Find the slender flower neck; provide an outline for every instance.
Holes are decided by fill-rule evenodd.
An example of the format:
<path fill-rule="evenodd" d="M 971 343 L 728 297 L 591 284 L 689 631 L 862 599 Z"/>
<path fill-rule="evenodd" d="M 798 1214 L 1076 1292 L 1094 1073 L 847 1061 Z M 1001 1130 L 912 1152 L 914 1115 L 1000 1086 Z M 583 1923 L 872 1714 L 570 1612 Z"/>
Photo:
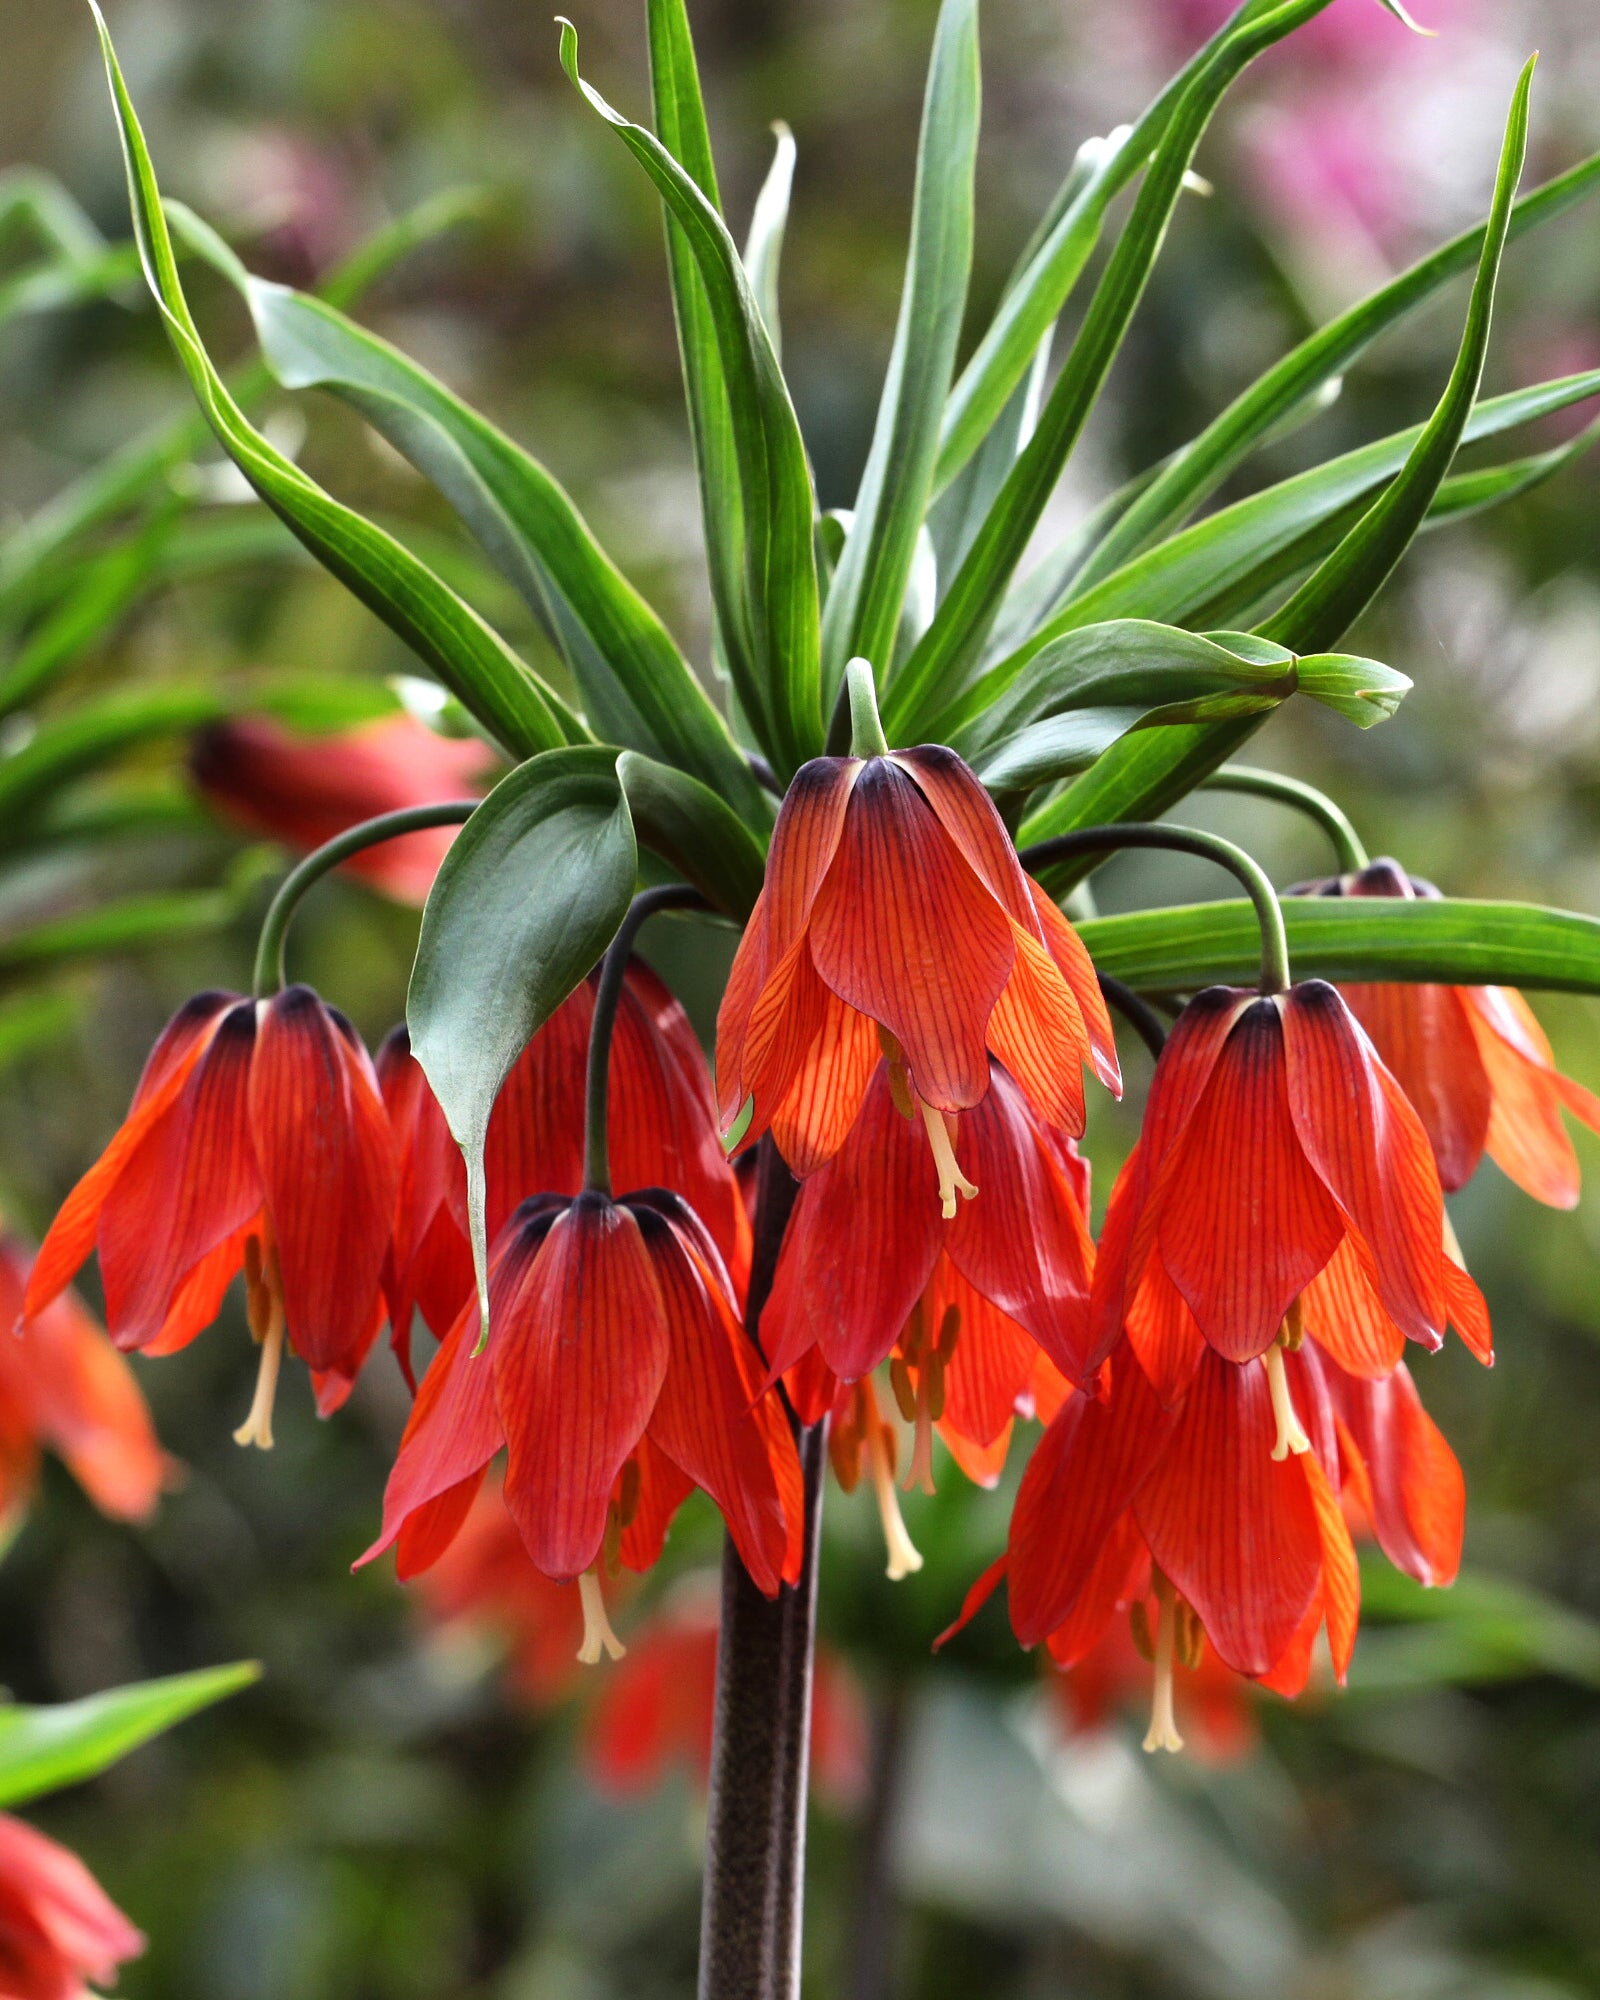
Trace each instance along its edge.
<path fill-rule="evenodd" d="M 1201 788 L 1267 798 L 1293 808 L 1317 824 L 1334 849 L 1342 874 L 1358 874 L 1370 865 L 1370 858 L 1355 828 L 1340 806 L 1323 792 L 1300 780 L 1252 766 L 1226 764 L 1201 781 Z"/>
<path fill-rule="evenodd" d="M 634 943 L 643 924 L 659 910 L 710 908 L 699 892 L 684 885 L 667 885 L 640 893 L 633 900 L 604 957 L 597 986 L 587 1054 L 584 1140 L 585 1192 L 611 1194 L 608 1143 L 608 1103 L 610 1051 L 617 1012 Z"/>
<path fill-rule="evenodd" d="M 1154 1646 L 1154 1683 L 1150 1724 L 1141 1746 L 1146 1752 L 1165 1751 L 1178 1754 L 1184 1747 L 1184 1740 L 1176 1725 L 1174 1705 L 1174 1682 L 1177 1645 L 1177 1600 L 1175 1591 L 1166 1578 L 1158 1573 L 1154 1582 L 1159 1606 Z"/>
<path fill-rule="evenodd" d="M 286 1335 L 286 1326 L 281 1275 L 276 1248 L 269 1243 L 264 1250 L 261 1238 L 252 1233 L 245 1241 L 244 1266 L 248 1321 L 252 1337 L 260 1349 L 257 1379 L 251 1407 L 244 1423 L 232 1433 L 239 1446 L 270 1450 L 274 1447 L 272 1421 Z"/>
<path fill-rule="evenodd" d="M 1310 1440 L 1297 1415 L 1287 1375 L 1284 1358 L 1285 1349 L 1280 1335 L 1261 1357 L 1266 1371 L 1277 1434 L 1270 1455 L 1275 1462 L 1282 1462 L 1292 1455 L 1302 1455 L 1310 1450 Z"/>
<path fill-rule="evenodd" d="M 351 827 L 304 858 L 283 881 L 270 904 L 260 932 L 254 970 L 253 989 L 257 998 L 269 997 L 287 984 L 285 957 L 288 929 L 301 900 L 322 876 L 360 851 L 406 834 L 465 823 L 477 809 L 479 800 L 458 800 L 407 808 L 380 815 Z"/>
<path fill-rule="evenodd" d="M 1254 905 L 1261 933 L 1260 991 L 1269 997 L 1286 991 L 1291 983 L 1288 945 L 1282 910 L 1269 878 L 1248 853 L 1222 837 L 1196 829 L 1153 823 L 1134 822 L 1085 828 L 1044 841 L 1019 852 L 1019 862 L 1031 873 L 1082 855 L 1130 848 L 1161 849 L 1194 854 L 1228 869 L 1242 884 Z"/>
<path fill-rule="evenodd" d="M 610 1624 L 597 1570 L 592 1568 L 580 1574 L 578 1581 L 585 1632 L 576 1658 L 585 1665 L 597 1665 L 603 1654 L 614 1661 L 625 1656 L 626 1648 L 616 1635 Z"/>
<path fill-rule="evenodd" d="M 858 656 L 848 662 L 845 672 L 845 684 L 849 708 L 852 755 L 863 759 L 888 755 L 889 747 L 879 714 L 873 668 L 865 658 Z"/>

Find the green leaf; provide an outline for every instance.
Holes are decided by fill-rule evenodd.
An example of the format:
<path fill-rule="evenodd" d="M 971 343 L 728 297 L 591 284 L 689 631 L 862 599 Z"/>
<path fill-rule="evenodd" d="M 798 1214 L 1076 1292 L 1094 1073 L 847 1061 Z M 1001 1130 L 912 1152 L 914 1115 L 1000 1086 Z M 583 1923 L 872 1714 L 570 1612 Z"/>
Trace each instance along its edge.
<path fill-rule="evenodd" d="M 1226 88 L 1253 58 L 1322 8 L 1328 0 L 1292 0 L 1227 34 L 1180 96 L 1149 166 L 1131 216 L 1091 300 L 1082 326 L 1041 414 L 1039 425 L 1006 481 L 926 636 L 890 687 L 884 719 L 892 741 L 905 741 L 911 718 L 960 679 L 976 659 L 1011 579 L 1104 383 L 1157 257 L 1196 146 Z"/>
<path fill-rule="evenodd" d="M 1548 1674 L 1600 1688 L 1600 1623 L 1520 1583 L 1467 1570 L 1448 1589 L 1426 1589 L 1369 1554 L 1361 1562 L 1363 1629 L 1350 1674 L 1349 1696 L 1388 1694 L 1447 1683 L 1469 1684 Z"/>
<path fill-rule="evenodd" d="M 5 1808 L 92 1778 L 139 1746 L 205 1708 L 244 1689 L 260 1678 L 261 1669 L 255 1662 L 242 1662 L 125 1686 L 69 1703 L 40 1707 L 0 1706 L 0 1807 Z"/>
<path fill-rule="evenodd" d="M 1048 328 L 1035 352 L 1032 363 L 978 447 L 933 504 L 927 520 L 935 557 L 936 608 L 938 592 L 959 569 L 1020 450 L 1034 432 L 1047 381 L 1054 338 Z"/>
<path fill-rule="evenodd" d="M 1333 647 L 1379 590 L 1421 527 L 1460 443 L 1483 377 L 1496 281 L 1509 226 L 1510 212 L 1526 151 L 1529 96 L 1536 56 L 1525 65 L 1513 95 L 1491 205 L 1460 346 L 1444 393 L 1396 479 L 1316 571 L 1262 629 L 1269 635 L 1302 651 Z"/>
<path fill-rule="evenodd" d="M 739 651 L 729 651 L 738 702 L 783 779 L 822 748 L 817 577 L 813 535 L 814 507 L 808 462 L 793 408 L 737 248 L 719 214 L 694 177 L 655 136 L 628 120 L 582 79 L 577 67 L 577 37 L 569 21 L 561 24 L 561 58 L 570 78 L 597 114 L 615 129 L 651 178 L 693 253 L 707 300 L 729 405 L 743 514 L 743 599 L 749 656 L 742 666 Z M 668 4 L 676 11 L 682 0 L 655 0 L 651 23 Z"/>
<path fill-rule="evenodd" d="M 51 919 L 0 936 L 0 974 L 36 970 L 44 966 L 169 945 L 186 939 L 211 936 L 228 928 L 240 914 L 240 898 L 230 890 L 156 892 L 132 895 L 89 910 Z"/>
<path fill-rule="evenodd" d="M 779 292 L 779 272 L 791 198 L 796 151 L 793 135 L 786 123 L 777 120 L 772 127 L 775 140 L 774 156 L 755 203 L 743 255 L 744 264 L 776 357 L 781 360 L 781 322 Z"/>
<path fill-rule="evenodd" d="M 635 835 L 614 752 L 596 747 L 550 751 L 519 766 L 497 785 L 451 845 L 425 907 L 406 1007 L 412 1045 L 466 1161 L 470 1228 L 483 1322 L 487 1329 L 487 1256 L 483 1144 L 495 1097 L 528 1041 L 594 966 L 626 913 L 638 871 Z"/>
<path fill-rule="evenodd" d="M 50 992 L 19 992 L 0 1000 L 0 1072 L 7 1070 L 42 1047 L 61 1039 L 77 1020 L 77 1006 L 71 994 Z"/>
<path fill-rule="evenodd" d="M 1464 985 L 1497 984 L 1536 990 L 1600 993 L 1600 919 L 1526 904 L 1443 898 L 1406 901 L 1376 898 L 1284 897 L 1283 906 L 1294 977 L 1363 982 L 1401 981 Z M 1098 917 L 1078 925 L 1098 969 L 1144 992 L 1190 992 L 1214 983 L 1252 984 L 1260 968 L 1260 933 L 1251 904 L 1237 900 Z"/>
<path fill-rule="evenodd" d="M 122 138 L 135 228 L 146 279 L 165 321 L 168 335 L 212 428 L 241 471 L 316 557 L 399 635 L 502 744 L 522 755 L 581 738 L 582 726 L 486 623 L 394 538 L 332 498 L 252 426 L 218 374 L 204 348 L 179 282 L 172 242 L 145 140 L 96 0 L 91 0 Z"/>
<path fill-rule="evenodd" d="M 604 739 L 678 765 L 723 794 L 743 816 L 760 824 L 771 815 L 743 755 L 659 618 L 605 554 L 565 491 L 539 462 L 402 353 L 320 301 L 280 285 L 246 277 L 244 287 L 266 360 L 286 389 L 324 388 L 349 403 L 435 484 L 535 614 L 574 674 L 592 729 Z"/>
<path fill-rule="evenodd" d="M 1229 474 L 1291 414 L 1327 387 L 1384 332 L 1478 261 L 1485 241 L 1486 223 L 1462 233 L 1304 340 L 1233 401 L 1197 437 L 1172 456 L 1099 541 L 1073 581 L 1080 594 L 1133 558 L 1214 492 Z M 1566 210 L 1600 186 L 1599 153 L 1519 200 L 1511 211 L 1507 236 L 1513 239 Z"/>
<path fill-rule="evenodd" d="M 765 852 L 748 827 L 719 796 L 690 775 L 627 750 L 617 760 L 616 767 L 640 841 L 669 862 L 731 918 L 741 923 L 748 918 L 763 884 Z"/>
<path fill-rule="evenodd" d="M 881 680 L 887 681 L 916 547 L 929 499 L 945 401 L 950 388 L 971 270 L 974 226 L 974 181 L 981 106 L 977 0 L 942 0 L 929 71 L 919 145 L 910 241 L 895 337 L 851 528 L 828 595 L 822 626 L 824 704 L 830 706 L 847 660 L 858 655 L 871 661 Z"/>

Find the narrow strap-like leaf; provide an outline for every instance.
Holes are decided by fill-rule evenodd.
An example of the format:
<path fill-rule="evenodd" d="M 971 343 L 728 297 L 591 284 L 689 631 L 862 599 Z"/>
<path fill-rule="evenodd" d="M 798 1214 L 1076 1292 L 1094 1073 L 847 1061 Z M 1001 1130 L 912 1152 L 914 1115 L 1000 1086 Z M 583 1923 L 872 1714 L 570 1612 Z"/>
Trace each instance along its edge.
<path fill-rule="evenodd" d="M 910 242 L 895 337 L 851 528 L 828 595 L 822 626 L 824 703 L 831 703 L 848 658 L 865 656 L 886 681 L 918 538 L 930 492 L 944 406 L 950 388 L 972 261 L 975 169 L 981 105 L 977 0 L 943 0 L 929 69 L 919 146 Z"/>
<path fill-rule="evenodd" d="M 257 491 L 323 565 L 399 634 L 494 736 L 514 752 L 527 753 L 584 737 L 582 725 L 494 631 L 397 540 L 336 500 L 271 445 L 244 415 L 210 360 L 185 300 L 150 156 L 103 18 L 92 1 L 121 134 L 141 263 L 173 344 L 202 408 L 222 444 Z"/>
<path fill-rule="evenodd" d="M 782 250 L 787 224 L 796 158 L 796 145 L 789 127 L 781 121 L 773 125 L 775 151 L 755 204 L 742 258 L 776 357 L 782 360 L 779 279 Z"/>
<path fill-rule="evenodd" d="M 1301 651 L 1333 646 L 1380 589 L 1419 529 L 1457 451 L 1481 382 L 1489 336 L 1495 287 L 1515 192 L 1526 152 L 1529 98 L 1535 61 L 1532 57 L 1522 71 L 1512 97 L 1494 192 L 1461 343 L 1444 393 L 1397 478 L 1316 571 L 1262 629 L 1268 635 Z"/>
<path fill-rule="evenodd" d="M 561 24 L 561 58 L 569 77 L 588 103 L 619 135 L 646 170 L 689 244 L 706 290 L 732 417 L 744 518 L 744 588 L 751 652 L 746 666 L 729 656 L 740 705 L 783 778 L 821 748 L 820 643 L 811 478 L 797 420 L 737 247 L 711 201 L 661 141 L 611 107 L 577 71 L 577 36 L 569 21 Z"/>

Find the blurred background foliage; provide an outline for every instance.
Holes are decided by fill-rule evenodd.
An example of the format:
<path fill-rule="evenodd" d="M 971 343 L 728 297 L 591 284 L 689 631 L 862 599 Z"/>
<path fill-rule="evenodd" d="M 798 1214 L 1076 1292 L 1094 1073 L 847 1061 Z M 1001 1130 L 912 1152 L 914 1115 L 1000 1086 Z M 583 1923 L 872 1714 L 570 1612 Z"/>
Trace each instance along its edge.
<path fill-rule="evenodd" d="M 1600 1284 L 1600 1148 L 1579 1135 L 1593 1184 L 1574 1220 L 1537 1208 L 1486 1165 L 1454 1211 L 1495 1315 L 1500 1363 L 1486 1376 L 1457 1347 L 1416 1372 L 1469 1477 L 1468 1570 L 1454 1594 L 1431 1599 L 1375 1569 L 1349 1693 L 1256 1707 L 1259 1741 L 1226 1763 L 1141 1759 L 1129 1718 L 1077 1734 L 992 1610 L 937 1661 L 928 1646 L 1003 1538 L 1004 1500 L 959 1482 L 905 1504 L 928 1567 L 891 1591 L 869 1503 L 830 1493 L 822 1622 L 864 1688 L 876 1731 L 867 1797 L 814 1815 L 807 1992 L 849 2000 L 1151 1996 L 1527 2000 L 1600 1991 Z M 661 2000 L 693 1992 L 699 1808 L 692 1771 L 624 1799 L 595 1785 L 578 1716 L 592 1686 L 539 1712 L 505 1693 L 488 1641 L 431 1627 L 382 1566 L 353 1576 L 407 1403 L 398 1372 L 380 1357 L 339 1419 L 318 1425 L 299 1376 L 286 1388 L 272 1457 L 231 1445 L 255 1364 L 235 1311 L 178 1361 L 135 1364 L 182 1477 L 146 1529 L 103 1522 L 56 1467 L 0 1569 L 0 1682 L 33 1701 L 244 1654 L 266 1662 L 262 1687 L 39 1814 L 82 1853 L 153 1941 L 123 1981 L 131 2000 Z M 457 223 L 381 279 L 361 315 L 540 452 L 698 661 L 708 652 L 699 534 L 655 204 L 642 177 L 559 77 L 553 27 L 520 0 L 121 0 L 107 11 L 167 189 L 205 213 L 262 273 L 309 285 L 386 221 L 445 188 L 476 189 Z M 1215 193 L 1187 199 L 1108 398 L 1045 524 L 1058 536 L 1106 489 L 1177 443 L 1304 329 L 1482 211 L 1515 68 L 1540 46 L 1530 182 L 1600 146 L 1600 40 L 1590 0 L 1417 0 L 1438 38 L 1412 39 L 1371 0 L 1342 0 L 1249 78 L 1200 156 Z M 1359 736 L 1310 703 L 1286 707 L 1253 752 L 1334 791 L 1369 841 L 1455 893 L 1519 896 L 1600 912 L 1600 464 L 1583 461 L 1523 503 L 1428 535 L 1353 643 L 1417 681 L 1395 722 Z M 245 982 L 270 854 L 245 848 L 199 807 L 170 734 L 76 797 L 76 810 L 126 815 L 110 845 L 12 827 L 0 901 L 0 1204 L 33 1235 L 114 1126 L 159 1023 L 194 988 Z M 826 506 L 850 500 L 892 331 L 932 0 L 704 0 L 692 7 L 730 214 L 748 214 L 777 116 L 795 128 L 800 166 L 784 274 L 785 356 Z M 284 675 L 403 675 L 407 656 L 201 452 L 184 533 L 125 603 L 110 587 L 51 695 L 0 724 L 0 773 L 58 698 Z M 1206 0 L 987 0 L 976 308 L 988 303 L 1080 140 L 1132 115 L 1221 13 Z M 0 329 L 0 478 L 6 534 L 131 440 L 185 414 L 188 397 L 140 285 L 126 278 L 98 300 L 14 313 Z M 0 164 L 54 173 L 113 245 L 127 235 L 123 176 L 87 12 L 69 0 L 0 0 Z M 1515 245 L 1509 257 L 1488 389 L 1600 363 L 1600 215 L 1589 205 Z M 333 490 L 410 537 L 520 643 L 540 643 L 411 471 L 331 403 L 305 398 L 270 419 Z M 342 881 L 320 890 L 295 934 L 295 965 L 376 1040 L 400 1014 L 416 915 Z M 1335 406 L 1250 477 L 1272 476 L 1408 422 L 1430 403 L 1456 339 L 1460 286 L 1364 360 Z M 1244 839 L 1284 882 L 1329 871 L 1315 833 L 1268 803 L 1211 797 L 1193 815 Z M 594 80 L 629 110 L 646 101 L 638 0 L 588 0 L 579 23 Z M 1215 892 L 1199 864 L 1132 857 L 1096 878 L 1103 908 Z M 154 894 L 145 949 L 81 957 L 61 922 Z M 662 966 L 705 1026 L 727 947 L 680 930 Z M 1580 1002 L 1540 1005 L 1566 1069 L 1600 1086 L 1600 1014 Z M 197 270 L 192 291 L 219 352 L 246 353 L 239 305 Z M 0 298 L 40 254 L 29 212 L 0 221 Z M 713 1521 L 691 1506 L 673 1535 L 668 1571 L 715 1561 Z M 1132 1123 L 1102 1106 L 1089 1136 L 1102 1199 Z M 40 629 L 11 606 L 4 638 L 11 667 Z"/>

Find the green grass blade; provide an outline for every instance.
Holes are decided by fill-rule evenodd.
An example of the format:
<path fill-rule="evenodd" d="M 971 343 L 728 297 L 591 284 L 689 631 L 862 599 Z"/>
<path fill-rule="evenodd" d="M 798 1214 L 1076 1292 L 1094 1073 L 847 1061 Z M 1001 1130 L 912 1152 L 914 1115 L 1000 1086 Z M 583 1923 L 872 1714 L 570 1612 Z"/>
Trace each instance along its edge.
<path fill-rule="evenodd" d="M 789 127 L 781 121 L 774 124 L 775 149 L 771 165 L 757 196 L 743 254 L 744 264 L 776 357 L 781 360 L 781 321 L 779 291 L 780 264 L 790 205 L 796 157 L 795 141 Z"/>
<path fill-rule="evenodd" d="M 38 971 L 43 967 L 165 946 L 189 939 L 212 936 L 227 929 L 240 915 L 240 899 L 228 889 L 140 893 L 12 931 L 0 937 L 0 974 Z"/>
<path fill-rule="evenodd" d="M 1387 579 L 1423 523 L 1459 445 L 1481 382 L 1488 344 L 1497 274 L 1509 227 L 1510 211 L 1526 152 L 1529 100 L 1535 57 L 1523 69 L 1512 98 L 1491 206 L 1458 354 L 1443 395 L 1397 478 L 1310 578 L 1263 628 L 1266 634 L 1301 651 L 1334 646 Z"/>
<path fill-rule="evenodd" d="M 848 659 L 860 655 L 872 662 L 881 682 L 887 680 L 920 530 L 930 494 L 943 413 L 952 377 L 970 277 L 974 227 L 974 181 L 981 106 L 977 0 L 942 0 L 929 71 L 919 145 L 910 242 L 896 331 L 869 454 L 854 507 L 854 519 L 828 595 L 822 629 L 824 704 L 830 706 Z"/>
<path fill-rule="evenodd" d="M 399 635 L 500 742 L 523 755 L 582 737 L 582 726 L 491 628 L 398 541 L 325 492 L 256 430 L 225 387 L 203 345 L 184 296 L 150 156 L 103 18 L 92 1 L 122 139 L 135 227 L 146 278 L 195 394 L 221 443 L 262 497 L 329 570 Z"/>
<path fill-rule="evenodd" d="M 822 740 L 818 600 L 810 471 L 792 404 L 736 246 L 720 216 L 694 179 L 660 140 L 616 111 L 578 72 L 576 34 L 569 21 L 561 24 L 561 58 L 571 80 L 597 114 L 613 127 L 644 168 L 690 244 L 708 300 L 731 413 L 744 522 L 744 596 L 752 655 L 744 669 L 729 655 L 739 704 L 783 778 L 820 749 Z"/>

